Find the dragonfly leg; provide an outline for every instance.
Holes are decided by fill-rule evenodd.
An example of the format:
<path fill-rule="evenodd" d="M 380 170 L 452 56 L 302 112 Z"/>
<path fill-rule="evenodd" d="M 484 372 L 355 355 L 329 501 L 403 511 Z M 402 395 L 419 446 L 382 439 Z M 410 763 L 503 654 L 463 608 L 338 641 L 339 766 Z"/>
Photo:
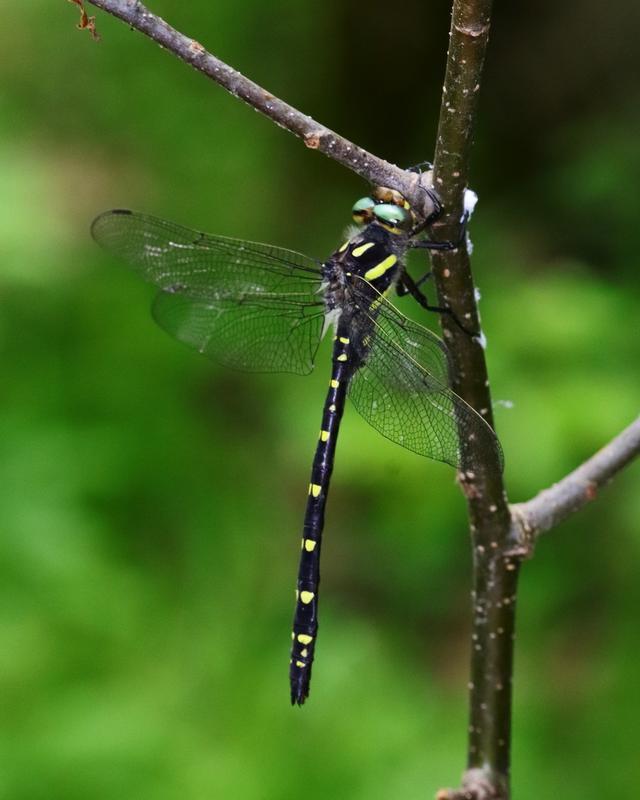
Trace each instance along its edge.
<path fill-rule="evenodd" d="M 437 242 L 430 240 L 418 240 L 420 241 L 411 242 L 409 247 L 413 249 L 425 249 L 437 251 L 450 251 L 459 247 L 460 242 L 446 241 L 441 241 Z"/>
<path fill-rule="evenodd" d="M 418 279 L 415 283 L 416 286 L 419 287 L 430 278 L 432 277 L 433 273 L 430 269 L 429 271 L 425 273 L 422 277 Z"/>
<path fill-rule="evenodd" d="M 421 174 L 432 169 L 434 164 L 426 160 L 405 169 L 410 172 L 415 172 Z"/>
<path fill-rule="evenodd" d="M 414 236 L 430 226 L 442 214 L 442 205 L 437 193 L 433 190 L 426 187 L 422 186 L 422 190 L 428 195 L 433 205 L 433 211 L 427 218 L 413 229 L 410 235 Z M 416 173 L 420 175 L 432 169 L 434 164 L 426 160 L 407 168 L 407 171 Z"/>
<path fill-rule="evenodd" d="M 399 281 L 396 286 L 396 292 L 399 297 L 406 296 L 409 292 L 409 290 L 405 284 L 401 281 Z M 414 282 L 416 287 L 419 287 L 430 278 L 432 277 L 433 273 L 432 271 L 428 271 L 418 279 L 418 280 Z"/>
<path fill-rule="evenodd" d="M 417 249 L 428 249 L 433 250 L 448 251 L 456 249 L 460 247 L 464 244 L 466 239 L 467 223 L 470 215 L 465 210 L 461 223 L 460 235 L 456 241 L 447 241 L 437 242 L 427 239 L 411 241 L 409 247 Z M 438 200 L 437 208 L 426 220 L 415 227 L 411 232 L 411 236 L 414 237 L 435 221 L 442 211 L 442 208 Z"/>
<path fill-rule="evenodd" d="M 469 336 L 475 336 L 476 334 L 464 326 L 454 311 L 448 307 L 439 306 L 430 304 L 428 299 L 424 293 L 419 289 L 419 283 L 423 283 L 431 273 L 427 273 L 427 275 L 423 276 L 417 284 L 414 280 L 405 271 L 400 279 L 403 285 L 402 294 L 398 291 L 399 296 L 409 293 L 425 310 L 448 315 L 463 332 Z"/>

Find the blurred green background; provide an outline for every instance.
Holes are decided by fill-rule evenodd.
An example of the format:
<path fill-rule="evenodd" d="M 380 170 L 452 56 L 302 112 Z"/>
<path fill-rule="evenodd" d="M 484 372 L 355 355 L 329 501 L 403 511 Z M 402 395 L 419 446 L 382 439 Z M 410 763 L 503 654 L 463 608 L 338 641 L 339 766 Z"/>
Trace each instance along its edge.
<path fill-rule="evenodd" d="M 168 338 L 148 317 L 151 290 L 94 246 L 87 231 L 94 215 L 112 206 L 139 208 L 201 229 L 275 243 L 321 257 L 334 249 L 364 182 L 301 144 L 122 24 L 99 12 L 100 44 L 75 29 L 77 10 L 62 0 L 3 4 L 0 32 L 0 333 L 3 373 L 0 414 L 0 583 L 1 797 L 10 800 L 159 800 L 337 798 L 348 800 L 418 799 L 457 781 L 465 762 L 469 560 L 464 504 L 450 468 L 416 457 L 380 437 L 350 408 L 345 418 L 328 512 L 321 606 L 322 627 L 311 699 L 302 711 L 289 707 L 287 677 L 289 637 L 301 521 L 329 360 L 310 377 L 251 376 L 220 369 Z M 471 229 L 499 433 L 504 441 L 510 498 L 523 501 L 570 470 L 634 418 L 639 408 L 638 262 L 640 70 L 637 49 L 640 9 L 635 0 L 622 0 L 606 11 L 594 0 L 543 1 L 497 7 L 481 105 L 473 174 L 480 201 Z M 521 577 L 514 705 L 514 788 L 520 800 L 556 795 L 566 800 L 627 796 L 638 787 L 640 468 L 636 463 L 596 503 L 544 539 Z M 262 85 L 363 146 L 401 165 L 416 163 L 432 155 L 447 40 L 449 2 L 327 3 L 154 0 L 151 8 Z"/>

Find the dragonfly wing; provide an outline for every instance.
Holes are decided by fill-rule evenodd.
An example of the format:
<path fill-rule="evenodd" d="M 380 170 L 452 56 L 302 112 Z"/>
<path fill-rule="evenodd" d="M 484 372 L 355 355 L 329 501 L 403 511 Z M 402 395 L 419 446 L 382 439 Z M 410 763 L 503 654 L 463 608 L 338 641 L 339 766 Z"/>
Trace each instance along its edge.
<path fill-rule="evenodd" d="M 358 309 L 364 311 L 365 326 L 374 325 L 375 335 L 381 335 L 395 345 L 426 372 L 446 385 L 450 384 L 450 368 L 448 351 L 443 341 L 429 329 L 409 319 L 384 298 L 369 282 L 358 276 L 352 276 L 354 302 Z"/>
<path fill-rule="evenodd" d="M 357 308 L 353 323 L 364 331 L 366 350 L 362 364 L 356 371 L 349 387 L 349 396 L 359 413 L 384 436 L 414 452 L 465 470 L 474 469 L 473 452 L 463 444 L 473 440 L 481 444 L 473 451 L 491 449 L 497 454 L 502 465 L 502 452 L 495 433 L 482 417 L 449 388 L 448 363 L 445 345 L 435 334 L 405 318 L 368 283 L 354 276 L 354 303 Z"/>
<path fill-rule="evenodd" d="M 93 238 L 104 248 L 123 260 L 145 280 L 161 289 L 154 303 L 153 314 L 159 325 L 179 339 L 225 365 L 253 371 L 286 371 L 304 374 L 310 372 L 322 332 L 325 311 L 320 289 L 322 278 L 319 263 L 299 253 L 268 245 L 201 233 L 151 216 L 127 211 L 110 211 L 98 217 L 92 225 Z"/>
<path fill-rule="evenodd" d="M 323 327 L 324 312 L 309 306 L 288 303 L 284 301 L 265 303 L 263 299 L 248 299 L 241 303 L 223 298 L 213 300 L 197 299 L 178 293 L 158 292 L 152 307 L 153 317 L 160 326 L 174 337 L 219 363 L 241 370 L 259 372 L 291 372 L 306 375 L 312 370 Z"/>

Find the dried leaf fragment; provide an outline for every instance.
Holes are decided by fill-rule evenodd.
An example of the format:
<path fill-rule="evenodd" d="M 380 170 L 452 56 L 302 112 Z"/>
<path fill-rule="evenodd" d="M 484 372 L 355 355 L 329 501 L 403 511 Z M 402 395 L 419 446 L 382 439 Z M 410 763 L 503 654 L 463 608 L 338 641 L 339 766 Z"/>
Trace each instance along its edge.
<path fill-rule="evenodd" d="M 78 30 L 82 30 L 87 29 L 90 33 L 94 41 L 99 41 L 100 37 L 96 30 L 95 23 L 95 16 L 89 16 L 84 7 L 84 0 L 67 0 L 80 8 L 80 21 L 77 25 Z"/>

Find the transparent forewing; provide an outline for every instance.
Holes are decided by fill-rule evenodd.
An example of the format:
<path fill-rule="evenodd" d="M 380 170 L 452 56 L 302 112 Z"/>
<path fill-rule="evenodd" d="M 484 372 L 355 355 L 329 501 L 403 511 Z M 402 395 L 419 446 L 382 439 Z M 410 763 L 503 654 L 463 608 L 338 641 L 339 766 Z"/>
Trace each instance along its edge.
<path fill-rule="evenodd" d="M 107 250 L 125 261 L 145 280 L 161 289 L 154 303 L 153 314 L 158 324 L 178 339 L 223 364 L 251 371 L 286 371 L 304 374 L 311 370 L 323 328 L 324 304 L 320 293 L 321 275 L 319 263 L 299 253 L 272 246 L 202 233 L 147 215 L 123 211 L 112 211 L 99 216 L 92 225 L 92 233 L 97 242 Z"/>
<path fill-rule="evenodd" d="M 460 444 L 476 440 L 480 450 L 492 449 L 503 463 L 501 449 L 493 430 L 471 407 L 448 387 L 448 367 L 445 346 L 435 334 L 408 320 L 370 286 L 354 276 L 353 294 L 355 310 L 352 327 L 359 330 L 366 346 L 363 363 L 356 371 L 349 386 L 349 397 L 363 418 L 384 436 L 412 451 L 466 470 L 474 468 L 472 451 Z"/>

